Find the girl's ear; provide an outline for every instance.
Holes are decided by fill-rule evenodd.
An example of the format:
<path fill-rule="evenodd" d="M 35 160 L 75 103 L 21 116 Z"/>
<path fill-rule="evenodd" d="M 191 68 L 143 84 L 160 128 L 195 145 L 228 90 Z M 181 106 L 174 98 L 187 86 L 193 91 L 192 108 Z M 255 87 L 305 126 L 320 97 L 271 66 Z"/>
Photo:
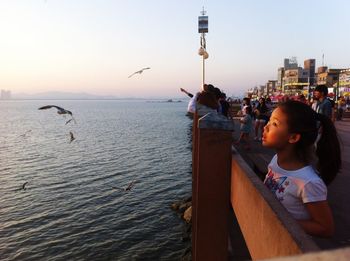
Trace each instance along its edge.
<path fill-rule="evenodd" d="M 296 143 L 300 140 L 301 136 L 302 135 L 294 133 L 290 135 L 289 138 L 288 142 L 292 144 Z"/>

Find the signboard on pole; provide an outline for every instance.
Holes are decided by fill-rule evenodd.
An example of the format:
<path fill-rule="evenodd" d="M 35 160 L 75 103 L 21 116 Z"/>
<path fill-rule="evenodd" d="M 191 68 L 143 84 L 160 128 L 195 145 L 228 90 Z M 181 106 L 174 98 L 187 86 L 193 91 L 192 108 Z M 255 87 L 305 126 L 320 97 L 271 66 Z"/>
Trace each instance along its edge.
<path fill-rule="evenodd" d="M 198 32 L 201 33 L 208 33 L 208 16 L 199 16 L 198 19 Z"/>

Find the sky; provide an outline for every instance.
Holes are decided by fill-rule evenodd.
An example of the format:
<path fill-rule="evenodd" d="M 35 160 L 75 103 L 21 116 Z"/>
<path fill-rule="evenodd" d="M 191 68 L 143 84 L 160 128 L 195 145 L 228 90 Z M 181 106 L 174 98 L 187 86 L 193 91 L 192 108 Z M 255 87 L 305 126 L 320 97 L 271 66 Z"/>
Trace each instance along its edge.
<path fill-rule="evenodd" d="M 209 17 L 209 32 L 206 36 L 209 57 L 206 61 L 206 83 L 210 83 L 225 91 L 228 96 L 241 96 L 247 89 L 277 78 L 277 68 L 283 66 L 283 59 L 296 56 L 301 66 L 306 58 L 316 58 L 316 66 L 321 66 L 323 53 L 325 58 L 325 64 L 332 68 L 350 68 L 350 17 L 347 13 L 350 9 L 350 1 L 344 0 L 298 0 L 290 1 L 268 0 L 235 0 L 228 1 L 200 0 L 126 0 L 0 0 L 0 89 L 10 90 L 14 93 L 26 93 L 31 94 L 51 91 L 74 92 L 83 92 L 99 95 L 111 95 L 119 97 L 156 97 L 165 98 L 180 97 L 179 87 L 184 88 L 191 92 L 199 91 L 201 85 L 202 61 L 198 53 L 200 45 L 200 36 L 198 32 L 198 18 L 203 5 Z M 144 67 L 152 68 L 128 79 L 128 75 Z"/>

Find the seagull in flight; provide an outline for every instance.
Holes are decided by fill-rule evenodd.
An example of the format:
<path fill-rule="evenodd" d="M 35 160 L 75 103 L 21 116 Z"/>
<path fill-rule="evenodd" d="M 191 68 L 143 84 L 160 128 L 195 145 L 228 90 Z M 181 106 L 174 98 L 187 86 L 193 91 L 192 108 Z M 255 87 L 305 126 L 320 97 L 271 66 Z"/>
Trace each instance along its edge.
<path fill-rule="evenodd" d="M 20 137 L 21 137 L 25 138 L 28 133 L 32 132 L 32 130 L 29 130 L 19 136 Z"/>
<path fill-rule="evenodd" d="M 143 68 L 140 70 L 135 72 L 129 76 L 127 77 L 130 78 L 134 75 L 136 74 L 140 74 L 145 70 L 152 69 L 149 67 L 145 67 L 147 68 Z"/>
<path fill-rule="evenodd" d="M 55 108 L 57 109 L 57 113 L 61 115 L 68 114 L 72 116 L 73 115 L 72 112 L 61 107 L 54 105 L 45 105 L 47 106 L 43 106 L 37 109 L 42 110 L 48 109 Z"/>
<path fill-rule="evenodd" d="M 24 190 L 26 190 L 25 186 L 27 186 L 25 185 L 29 183 L 27 182 L 26 182 L 22 185 L 21 189 Z"/>
<path fill-rule="evenodd" d="M 70 136 L 70 143 L 74 141 L 75 139 L 75 138 L 72 132 L 71 131 L 69 132 Z"/>
<path fill-rule="evenodd" d="M 73 120 L 76 125 L 76 120 L 74 119 L 73 114 L 72 112 L 61 107 L 54 105 L 45 105 L 47 106 L 43 106 L 37 109 L 41 110 L 45 110 L 48 109 L 55 108 L 57 109 L 57 113 L 60 115 L 64 115 L 65 116 L 67 114 L 71 116 L 73 118 L 71 119 L 67 121 L 66 121 L 65 125 L 66 125 Z"/>
<path fill-rule="evenodd" d="M 129 191 L 134 187 L 136 180 L 134 180 L 130 183 L 129 184 L 126 188 L 114 187 L 112 187 L 112 188 L 121 190 L 126 192 Z"/>

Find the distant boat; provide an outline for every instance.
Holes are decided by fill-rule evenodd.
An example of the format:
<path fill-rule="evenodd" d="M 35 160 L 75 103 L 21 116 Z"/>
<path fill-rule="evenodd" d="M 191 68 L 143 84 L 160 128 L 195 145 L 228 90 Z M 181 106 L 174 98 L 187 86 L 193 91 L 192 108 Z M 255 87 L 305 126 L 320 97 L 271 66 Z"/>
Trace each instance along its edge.
<path fill-rule="evenodd" d="M 170 99 L 165 102 L 183 102 L 181 100 L 173 101 L 175 100 Z"/>

